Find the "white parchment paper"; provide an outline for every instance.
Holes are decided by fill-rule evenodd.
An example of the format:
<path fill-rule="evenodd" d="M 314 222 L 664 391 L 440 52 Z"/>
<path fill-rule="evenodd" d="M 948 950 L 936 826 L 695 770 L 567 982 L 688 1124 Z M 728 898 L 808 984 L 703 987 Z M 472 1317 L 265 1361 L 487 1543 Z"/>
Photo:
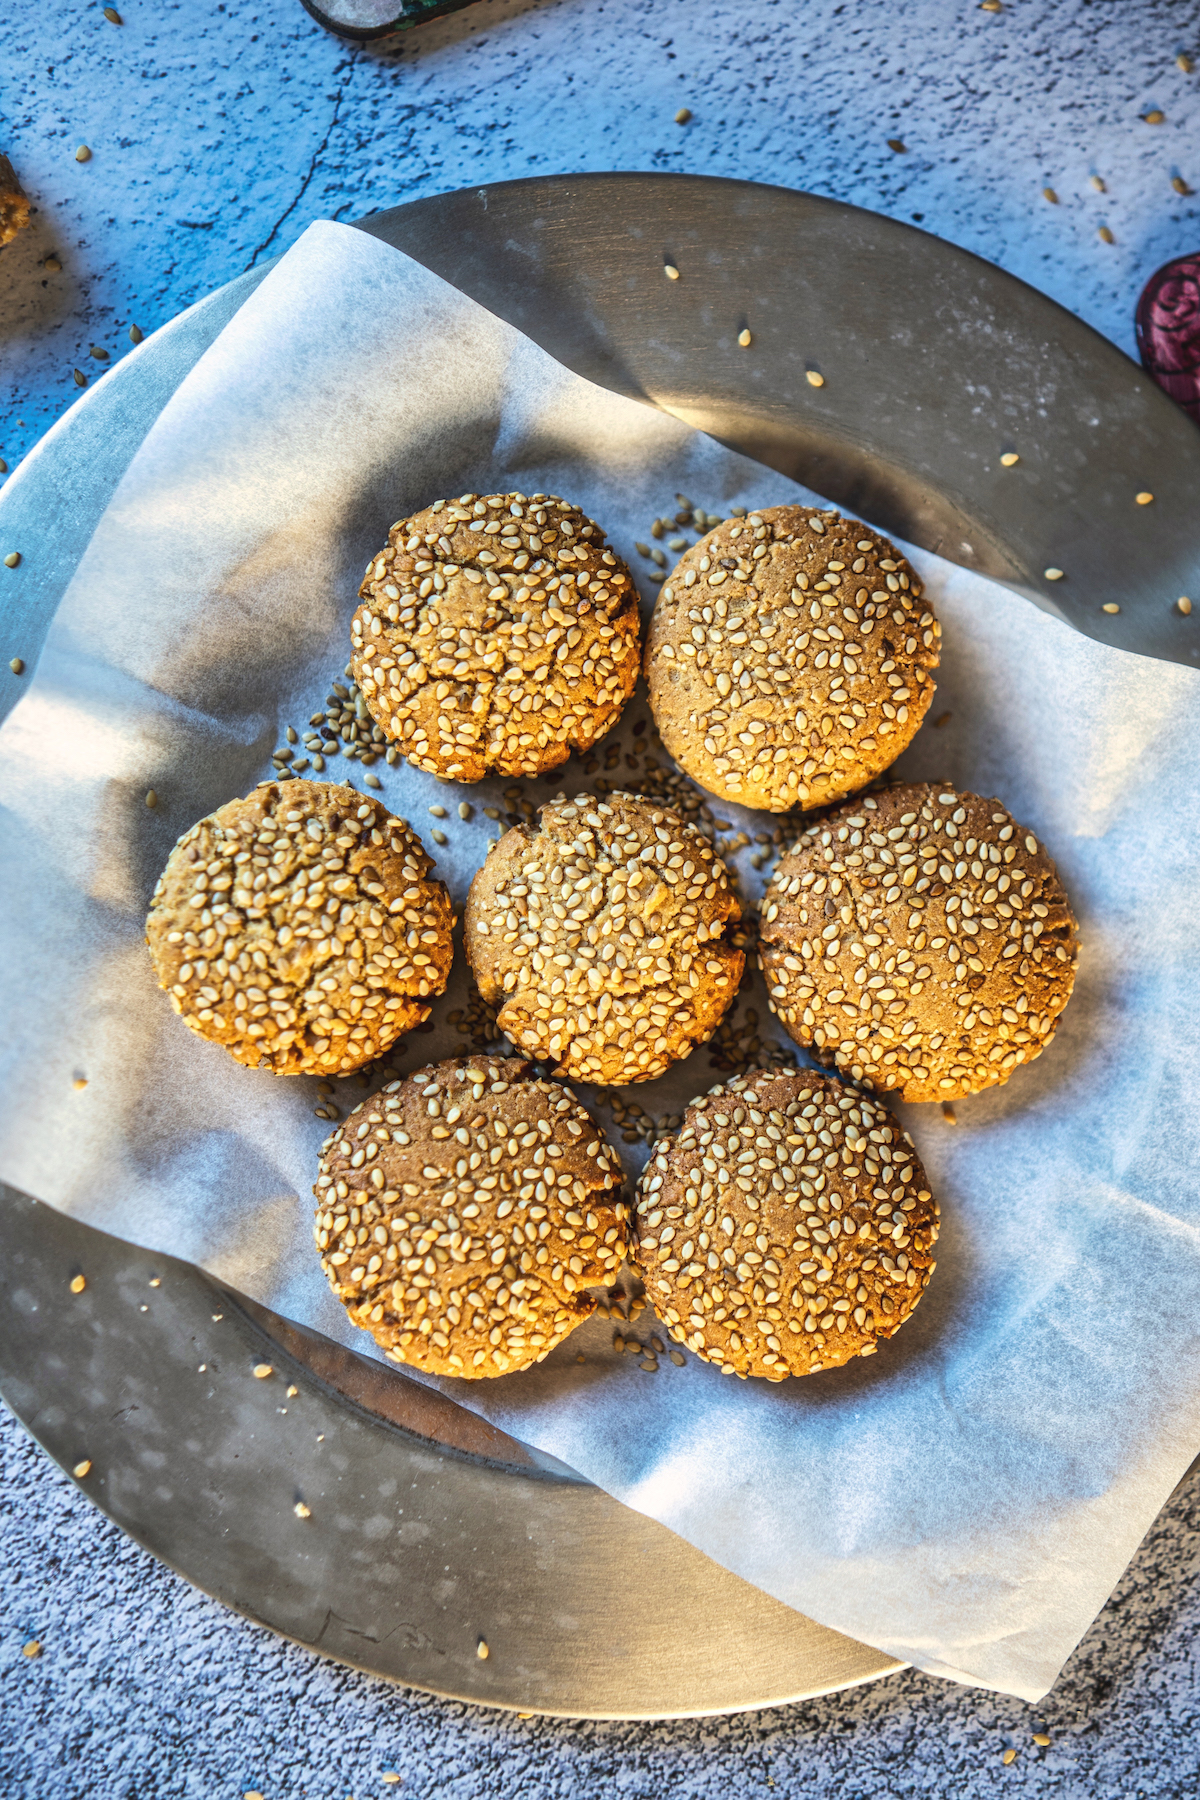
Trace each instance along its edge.
<path fill-rule="evenodd" d="M 593 1320 L 535 1370 L 498 1381 L 443 1384 L 459 1399 L 676 1531 L 722 1564 L 806 1614 L 934 1673 L 1038 1699 L 1100 1607 L 1200 1440 L 1200 986 L 1194 940 L 1200 830 L 1193 750 L 1200 734 L 1200 675 L 1102 648 L 993 585 L 914 552 L 943 622 L 946 648 L 932 716 L 952 712 L 944 729 L 925 727 L 899 767 L 997 795 L 1050 846 L 1083 925 L 1079 983 L 1051 1050 L 1004 1088 L 960 1104 L 954 1128 L 931 1106 L 904 1111 L 944 1210 L 938 1269 L 922 1308 L 895 1340 L 863 1364 L 778 1386 L 730 1380 L 692 1358 L 648 1376 L 611 1349 L 611 1327 Z M 680 490 L 712 512 L 809 496 L 667 416 L 591 387 L 427 271 L 362 233 L 323 223 L 310 228 L 239 312 L 168 403 L 115 495 L 65 595 L 29 691 L 0 732 L 0 863 L 8 953 L 0 961 L 4 1100 L 0 1173 L 20 1189 L 137 1244 L 188 1258 L 276 1310 L 368 1351 L 328 1292 L 311 1243 L 311 1182 L 322 1135 L 313 1082 L 248 1071 L 183 1029 L 153 982 L 142 927 L 154 880 L 179 832 L 266 774 L 286 721 L 303 725 L 343 668 L 360 572 L 396 517 L 443 494 L 511 489 L 565 493 L 598 518 L 636 569 L 635 543 Z M 454 817 L 462 791 L 378 763 L 384 800 L 421 830 L 459 904 L 495 826 L 481 808 L 505 805 L 502 782 L 466 789 L 474 818 Z M 652 1114 L 672 1113 L 719 1078 L 703 1048 L 661 1080 L 627 1093 Z M 434 1033 L 409 1039 L 406 1069 L 461 1047 L 445 1016 L 466 1000 L 461 954 Z M 586 785 L 577 766 L 522 788 L 538 800 Z M 777 822 L 721 803 L 715 810 L 751 834 Z M 449 808 L 448 848 L 432 845 L 430 804 Z M 625 747 L 646 706 L 639 695 L 614 738 Z M 362 782 L 361 766 L 334 758 L 325 778 Z M 752 902 L 762 885 L 743 851 L 738 872 Z M 761 983 L 739 1002 L 767 1015 Z"/>

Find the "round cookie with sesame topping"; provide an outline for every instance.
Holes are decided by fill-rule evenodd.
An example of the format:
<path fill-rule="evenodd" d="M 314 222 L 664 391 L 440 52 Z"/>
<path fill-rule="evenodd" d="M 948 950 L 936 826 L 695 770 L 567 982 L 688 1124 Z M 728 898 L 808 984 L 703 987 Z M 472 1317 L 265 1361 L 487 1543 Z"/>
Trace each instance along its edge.
<path fill-rule="evenodd" d="M 710 1037 L 736 994 L 745 956 L 724 937 L 741 912 L 724 866 L 704 834 L 655 801 L 615 791 L 602 801 L 591 795 L 557 799 L 540 809 L 540 828 L 514 827 L 496 845 L 472 882 L 465 911 L 466 954 L 484 1000 L 498 1007 L 499 1026 L 512 1041 L 572 1080 L 620 1085 L 653 1079 Z"/>
<path fill-rule="evenodd" d="M 1073 989 L 1078 953 L 1077 926 L 1054 864 L 1036 838 L 999 803 L 935 783 L 881 790 L 814 821 L 779 864 L 763 899 L 759 955 L 772 1008 L 793 1038 L 855 1079 L 911 1101 L 950 1100 L 1002 1083 L 1047 1047 Z"/>
<path fill-rule="evenodd" d="M 534 1077 L 526 1060 L 471 1057 L 432 1065 L 366 1099 L 323 1144 L 316 1185 L 315 1237 L 324 1270 L 354 1324 L 369 1332 L 392 1360 L 435 1374 L 475 1378 L 504 1375 L 542 1360 L 597 1304 L 588 1288 L 611 1285 L 627 1251 L 629 1211 L 619 1198 L 623 1178 L 619 1160 L 602 1133 L 567 1088 Z"/>
<path fill-rule="evenodd" d="M 189 1029 L 223 1046 L 238 1062 L 282 1074 L 347 1072 L 364 1066 L 430 1014 L 429 998 L 443 992 L 451 965 L 453 920 L 447 888 L 429 875 L 433 864 L 408 824 L 350 787 L 293 780 L 267 783 L 198 822 L 177 841 L 154 892 L 145 935 L 157 977 Z"/>
<path fill-rule="evenodd" d="M 614 725 L 636 684 L 640 658 L 638 595 L 629 571 L 606 543 L 604 532 L 575 506 L 554 496 L 511 494 L 442 501 L 396 524 L 366 572 L 352 626 L 352 669 L 371 713 L 409 761 L 421 769 L 469 783 L 494 775 L 537 775 L 589 747 Z"/>
<path fill-rule="evenodd" d="M 663 742 L 682 768 L 708 791 L 724 799 L 772 811 L 820 807 L 860 788 L 891 764 L 914 736 L 935 692 L 930 672 L 939 661 L 940 628 L 915 572 L 885 538 L 836 512 L 781 506 L 727 521 L 686 552 L 662 589 L 649 629 L 644 662 L 652 708 Z"/>
<path fill-rule="evenodd" d="M 644 1275 L 648 1297 L 672 1336 L 726 1373 L 777 1380 L 830 1368 L 875 1351 L 879 1340 L 891 1337 L 918 1304 L 932 1274 L 939 1213 L 911 1141 L 882 1103 L 821 1074 L 774 1069 L 735 1079 L 691 1103 L 677 1136 L 661 1140 L 642 1174 L 636 1202 L 634 1256 Z"/>

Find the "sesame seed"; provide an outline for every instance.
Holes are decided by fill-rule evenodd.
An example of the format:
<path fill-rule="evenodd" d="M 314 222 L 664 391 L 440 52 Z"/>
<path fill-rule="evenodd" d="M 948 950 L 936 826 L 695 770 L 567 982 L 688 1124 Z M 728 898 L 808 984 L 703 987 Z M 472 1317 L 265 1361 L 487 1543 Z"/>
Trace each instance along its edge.
<path fill-rule="evenodd" d="M 1104 613 L 1112 615 L 1119 614 L 1120 610 L 1119 604 L 1110 602 L 1103 604 L 1101 609 Z"/>
<path fill-rule="evenodd" d="M 1043 1732 L 1036 1732 L 1032 1734 L 1032 1741 L 1040 1747 L 1048 1747 L 1051 1743 L 1051 1739 L 1049 1735 Z"/>
<path fill-rule="evenodd" d="M 77 1463 L 72 1469 L 72 1473 L 75 1478 L 81 1480 L 87 1477 L 92 1467 L 92 1463 L 90 1459 L 84 1459 Z"/>
<path fill-rule="evenodd" d="M 674 122 L 679 125 L 686 125 L 692 118 L 692 114 L 689 108 L 683 107 L 678 110 L 674 116 Z"/>
<path fill-rule="evenodd" d="M 1089 178 L 1091 187 L 1096 191 L 1102 193 L 1107 191 L 1106 185 L 1103 179 L 1097 174 L 1094 174 Z"/>
<path fill-rule="evenodd" d="M 80 163 L 85 163 L 91 159 L 92 153 L 89 147 L 85 144 L 80 144 L 77 148 L 75 154 L 75 160 Z"/>
<path fill-rule="evenodd" d="M 78 1076 L 73 1079 L 72 1086 L 75 1091 L 82 1091 L 89 1085 L 86 1077 Z"/>
<path fill-rule="evenodd" d="M 1176 603 L 1176 606 L 1179 613 L 1184 616 L 1189 616 L 1192 611 L 1192 602 L 1188 596 L 1180 596 Z"/>
<path fill-rule="evenodd" d="M 490 1653 L 488 1644 L 484 1639 L 480 1638 L 477 1644 L 477 1657 L 481 1660 L 487 1660 Z"/>
<path fill-rule="evenodd" d="M 1060 569 L 1053 567 L 1049 567 L 1044 570 L 1045 579 L 1052 581 L 1062 580 L 1064 576 L 1064 572 Z"/>
<path fill-rule="evenodd" d="M 946 1123 L 953 1125 L 957 1123 L 957 1117 L 955 1108 L 952 1102 L 946 1101 L 941 1106 L 942 1115 Z"/>
<path fill-rule="evenodd" d="M 372 773 L 366 773 L 363 778 L 365 786 L 377 790 L 381 788 L 381 781 Z"/>
<path fill-rule="evenodd" d="M 1013 1747 L 1008 1747 L 1002 1753 L 1002 1762 L 1005 1767 L 1009 1766 L 1014 1760 L 1017 1753 Z"/>
<path fill-rule="evenodd" d="M 145 804 L 147 808 L 152 809 L 156 808 L 158 803 L 158 797 L 156 791 L 152 789 L 145 794 Z"/>
<path fill-rule="evenodd" d="M 1136 495 L 1136 503 L 1140 506 L 1146 506 L 1152 504 L 1155 496 L 1149 491 L 1139 491 Z"/>
<path fill-rule="evenodd" d="M 286 1391 L 288 1398 L 298 1397 L 299 1389 L 293 1384 L 288 1387 Z"/>
<path fill-rule="evenodd" d="M 1193 191 L 1186 180 L 1183 176 L 1176 175 L 1171 178 L 1171 185 L 1174 191 L 1178 194 L 1186 196 L 1190 195 Z"/>
<path fill-rule="evenodd" d="M 1003 467 L 1007 468 L 1015 466 L 1020 460 L 1018 453 L 1012 452 L 1006 452 L 1001 454 L 999 461 Z"/>
<path fill-rule="evenodd" d="M 392 1785 L 398 1784 L 401 1780 L 400 1774 L 394 1771 L 384 1771 L 381 1775 L 381 1779 L 385 1784 Z M 518 1717 L 524 1718 L 528 1718 L 532 1716 L 531 1714 L 518 1714 Z"/>
<path fill-rule="evenodd" d="M 5 555 L 4 560 L 5 566 L 10 569 L 15 568 L 21 563 L 21 553 L 17 551 L 11 551 Z"/>
<path fill-rule="evenodd" d="M 1100 226 L 1097 234 L 1101 241 L 1110 245 L 1115 243 L 1115 238 L 1113 233 L 1109 227 L 1105 226 Z"/>
<path fill-rule="evenodd" d="M 78 1274 L 69 1282 L 70 1290 L 74 1295 L 83 1292 L 86 1286 L 86 1282 L 85 1278 L 82 1274 Z"/>
<path fill-rule="evenodd" d="M 1055 205 L 1059 204 L 1059 197 L 1056 191 L 1051 187 L 1047 186 L 1042 189 L 1043 197 L 1050 203 Z"/>
<path fill-rule="evenodd" d="M 311 1516 L 311 1509 L 302 1501 L 297 1501 L 293 1507 L 293 1511 L 296 1517 L 302 1520 L 308 1520 Z"/>
<path fill-rule="evenodd" d="M 898 138 L 888 138 L 887 143 L 888 147 L 895 153 L 904 153 L 907 147 L 902 139 Z"/>
<path fill-rule="evenodd" d="M 1166 116 L 1162 110 L 1157 108 L 1152 108 L 1141 116 L 1145 123 L 1153 125 L 1158 125 L 1165 122 Z"/>
<path fill-rule="evenodd" d="M 253 1373 L 256 1379 L 265 1379 L 269 1377 L 273 1374 L 273 1366 L 267 1363 L 260 1363 L 254 1366 Z"/>
<path fill-rule="evenodd" d="M 103 7 L 103 15 L 108 22 L 115 25 L 121 25 L 123 22 L 122 17 L 116 9 L 110 6 Z"/>
<path fill-rule="evenodd" d="M 664 265 L 663 273 L 669 281 L 676 281 L 680 279 L 680 271 L 675 265 L 668 263 Z"/>
<path fill-rule="evenodd" d="M 737 343 L 744 348 L 749 347 L 752 343 L 752 334 L 748 328 L 743 328 L 738 335 Z"/>
<path fill-rule="evenodd" d="M 38 1640 L 34 1639 L 29 1641 L 22 1646 L 22 1653 L 26 1658 L 33 1659 L 41 1656 L 42 1652 L 42 1645 Z"/>
<path fill-rule="evenodd" d="M 10 660 L 9 666 L 12 673 L 18 676 L 24 672 L 25 666 L 23 659 L 19 657 L 15 657 Z"/>
<path fill-rule="evenodd" d="M 824 383 L 824 376 L 818 371 L 814 369 L 808 369 L 806 372 L 806 378 L 809 385 L 818 388 L 823 387 Z"/>
<path fill-rule="evenodd" d="M 135 345 L 140 344 L 143 340 L 144 335 L 139 327 L 135 324 L 130 326 L 128 334 L 130 341 Z"/>

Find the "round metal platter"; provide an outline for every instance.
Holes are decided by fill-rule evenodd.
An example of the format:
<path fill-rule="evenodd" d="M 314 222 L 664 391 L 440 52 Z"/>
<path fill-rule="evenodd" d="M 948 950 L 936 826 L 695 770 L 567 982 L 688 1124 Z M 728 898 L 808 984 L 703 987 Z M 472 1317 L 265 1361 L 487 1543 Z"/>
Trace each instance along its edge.
<path fill-rule="evenodd" d="M 673 1717 L 768 1706 L 874 1679 L 904 1665 L 780 1606 L 669 1533 L 413 1381 L 222 1290 L 196 1268 L 138 1250 L 6 1188 L 0 1191 L 0 1393 L 64 1469 L 90 1458 L 85 1490 L 124 1530 L 199 1587 L 284 1636 L 382 1676 L 462 1700 L 573 1717 Z M 1200 586 L 1200 433 L 1121 352 L 1030 288 L 941 241 L 869 213 L 779 188 L 680 176 L 601 175 L 500 184 L 425 200 L 365 220 L 361 228 L 408 252 L 593 381 L 671 412 L 900 536 L 1012 585 L 1090 635 L 1139 653 L 1192 663 L 1197 643 L 1172 601 Z M 170 394 L 267 271 L 256 269 L 181 315 L 87 393 L 26 459 L 0 495 L 5 540 L 39 547 L 3 600 L 8 635 L 32 664 L 78 559 L 123 472 Z M 87 1287 L 63 1314 L 67 1282 L 86 1268 Z M 279 1430 L 283 1411 L 303 1415 L 304 1430 Z M 269 1380 L 244 1379 L 256 1363 L 273 1366 Z"/>

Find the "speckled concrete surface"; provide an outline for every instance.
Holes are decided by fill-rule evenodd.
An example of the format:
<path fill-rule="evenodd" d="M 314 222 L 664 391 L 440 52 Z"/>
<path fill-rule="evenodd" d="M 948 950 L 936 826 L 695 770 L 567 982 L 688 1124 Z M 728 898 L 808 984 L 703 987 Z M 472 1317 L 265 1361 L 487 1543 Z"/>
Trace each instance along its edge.
<path fill-rule="evenodd" d="M 273 1638 L 187 1586 L 116 1531 L 6 1416 L 0 1440 L 3 1493 L 3 1628 L 0 1632 L 0 1793 L 17 1800 L 240 1800 L 248 1791 L 278 1800 L 578 1800 L 616 1794 L 628 1800 L 775 1800 L 970 1800 L 999 1793 L 1011 1800 L 1185 1800 L 1195 1792 L 1200 1760 L 1200 1480 L 1192 1479 L 1161 1516 L 1111 1602 L 1040 1709 L 907 1672 L 866 1688 L 762 1714 L 660 1725 L 522 1720 L 390 1687 Z M 21 1645 L 35 1638 L 43 1653 L 27 1660 Z M 383 1784 L 384 1771 L 402 1775 L 400 1786 Z M 1034 1731 L 1050 1735 L 1049 1748 L 1034 1745 Z"/>
<path fill-rule="evenodd" d="M 955 0 L 489 0 L 382 48 L 351 48 L 325 35 L 292 0 L 121 0 L 124 25 L 108 25 L 99 6 L 18 4 L 0 16 L 0 136 L 38 209 L 32 228 L 0 255 L 0 456 L 11 468 L 77 395 L 76 367 L 92 382 L 128 349 L 131 323 L 148 333 L 199 296 L 288 245 L 314 217 L 346 218 L 468 183 L 585 169 L 667 169 L 733 175 L 810 189 L 908 220 L 994 260 L 1060 300 L 1132 354 L 1132 312 L 1143 280 L 1168 257 L 1200 247 L 1200 199 L 1171 185 L 1200 189 L 1200 12 L 1179 0 L 1011 0 L 998 15 Z M 908 1674 L 854 1693 L 752 1718 L 657 1727 L 521 1722 L 394 1690 L 281 1643 L 197 1594 L 121 1537 L 4 1416 L 0 1791 L 23 1798 L 308 1797 L 625 1795 L 886 1797 L 908 1795 L 1178 1796 L 1195 1790 L 1200 1763 L 1200 1598 L 1196 1582 L 1200 1481 L 1175 1498 L 1041 1711 Z M 1044 1752 L 1031 1742 L 1043 1722 L 1054 1740 Z"/>

